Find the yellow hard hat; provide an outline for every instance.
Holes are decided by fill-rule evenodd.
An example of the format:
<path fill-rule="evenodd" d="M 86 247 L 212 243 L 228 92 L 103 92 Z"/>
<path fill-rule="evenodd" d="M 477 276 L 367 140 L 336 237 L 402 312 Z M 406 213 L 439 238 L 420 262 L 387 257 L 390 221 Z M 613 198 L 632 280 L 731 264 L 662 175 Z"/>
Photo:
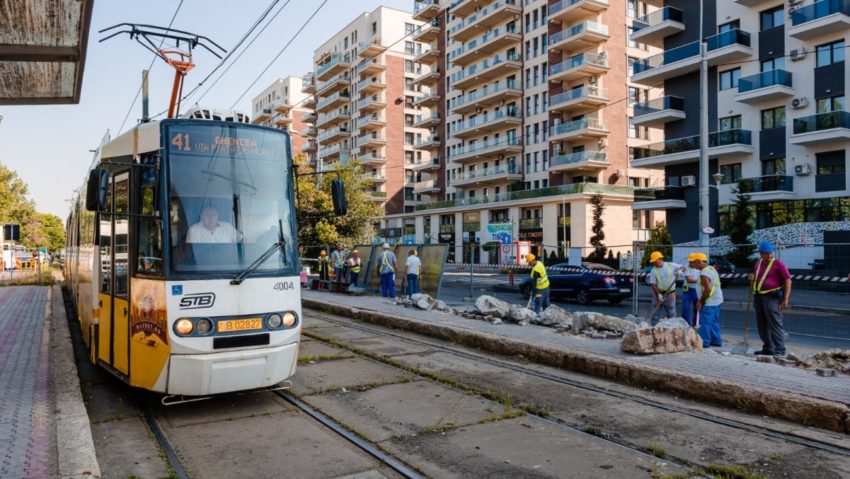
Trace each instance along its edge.
<path fill-rule="evenodd" d="M 356 249 L 352 251 L 352 254 L 359 254 L 359 251 Z"/>
<path fill-rule="evenodd" d="M 664 258 L 663 254 L 659 251 L 655 251 L 651 253 L 650 258 L 650 262 L 654 262 L 660 259 L 664 259 Z"/>
<path fill-rule="evenodd" d="M 687 258 L 689 262 L 692 262 L 696 260 L 695 255 L 697 253 L 690 253 Z"/>
<path fill-rule="evenodd" d="M 321 256 L 326 256 L 327 254 L 325 250 L 321 250 L 320 255 Z"/>
<path fill-rule="evenodd" d="M 707 262 L 708 260 L 707 256 L 703 253 L 699 252 L 695 253 L 693 253 L 694 260 L 697 261 L 702 261 Z"/>
<path fill-rule="evenodd" d="M 530 263 L 531 262 L 535 261 L 536 257 L 534 254 L 527 254 L 526 257 L 526 261 Z"/>

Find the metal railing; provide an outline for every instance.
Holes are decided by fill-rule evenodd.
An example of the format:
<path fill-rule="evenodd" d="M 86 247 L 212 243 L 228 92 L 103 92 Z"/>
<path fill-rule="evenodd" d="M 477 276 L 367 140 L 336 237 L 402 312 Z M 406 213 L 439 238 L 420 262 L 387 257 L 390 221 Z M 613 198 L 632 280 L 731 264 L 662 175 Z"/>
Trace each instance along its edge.
<path fill-rule="evenodd" d="M 842 111 L 834 111 L 793 119 L 793 134 L 800 134 L 837 128 L 850 128 L 850 112 Z"/>
<path fill-rule="evenodd" d="M 459 97 L 450 100 L 450 108 L 455 109 L 466 104 L 477 101 L 482 98 L 509 89 L 517 89 L 519 88 L 517 80 L 512 79 L 495 85 L 486 85 L 483 87 Z"/>
<path fill-rule="evenodd" d="M 453 157 L 457 157 L 472 153 L 478 152 L 499 147 L 510 146 L 518 146 L 522 144 L 519 138 L 515 137 L 511 137 L 506 139 L 492 140 L 478 142 L 458 148 L 449 156 Z"/>
<path fill-rule="evenodd" d="M 685 192 L 684 188 L 677 186 L 668 186 L 661 188 L 636 188 L 634 191 L 634 202 L 664 200 L 685 200 Z"/>
<path fill-rule="evenodd" d="M 603 130 L 608 128 L 598 118 L 588 117 L 580 119 L 562 123 L 552 126 L 550 130 L 550 136 L 554 136 L 569 133 L 586 129 L 598 129 Z"/>
<path fill-rule="evenodd" d="M 497 10 L 502 8 L 505 6 L 510 5 L 517 6 L 517 0 L 499 0 L 477 11 L 472 15 L 468 16 L 449 30 L 449 36 L 453 36 L 456 32 L 474 24 Z"/>
<path fill-rule="evenodd" d="M 633 63 L 632 70 L 633 75 L 641 73 L 666 65 L 671 64 L 691 57 L 700 56 L 700 43 L 696 41 L 673 49 L 665 50 L 664 52 Z"/>
<path fill-rule="evenodd" d="M 586 65 L 591 65 L 603 67 L 607 67 L 608 65 L 607 55 L 603 53 L 598 54 L 590 53 L 583 53 L 570 58 L 559 63 L 550 66 L 549 71 L 550 76 Z"/>
<path fill-rule="evenodd" d="M 505 62 L 512 61 L 517 62 L 521 61 L 521 56 L 517 53 L 510 54 L 498 54 L 484 60 L 476 64 L 467 67 L 462 70 L 451 75 L 450 80 L 453 83 L 458 82 L 468 77 L 473 76 Z"/>
<path fill-rule="evenodd" d="M 706 39 L 707 47 L 707 51 L 711 51 L 729 46 L 739 44 L 737 45 L 750 46 L 750 35 L 748 32 L 738 29 L 734 29 L 711 36 Z"/>
<path fill-rule="evenodd" d="M 633 196 L 633 188 L 627 186 L 611 185 L 595 183 L 574 183 L 558 186 L 538 189 L 517 191 L 484 197 L 462 198 L 420 205 L 416 206 L 417 211 L 481 204 L 497 203 L 523 199 L 538 198 L 561 195 L 585 193 L 594 194 L 615 194 Z"/>
<path fill-rule="evenodd" d="M 695 150 L 698 150 L 700 146 L 700 135 L 686 137 L 668 140 L 639 147 L 632 147 L 631 149 L 634 159 L 640 159 Z M 715 132 L 709 134 L 709 147 L 727 146 L 733 144 L 739 144 L 752 145 L 752 136 L 751 131 L 740 129 L 732 129 Z"/>
<path fill-rule="evenodd" d="M 450 126 L 450 133 L 455 134 L 462 131 L 482 126 L 489 123 L 494 123 L 503 119 L 510 118 L 521 119 L 518 110 L 516 107 L 496 111 L 490 116 L 486 111 L 484 114 L 476 116 L 467 120 L 467 121 Z"/>
<path fill-rule="evenodd" d="M 558 2 L 549 6 L 549 15 L 550 17 L 561 11 L 574 5 L 582 2 L 586 0 L 562 0 Z M 600 3 L 607 3 L 607 1 L 603 0 L 596 0 Z"/>
<path fill-rule="evenodd" d="M 751 178 L 743 178 L 738 181 L 738 190 L 742 193 L 755 193 L 781 191 L 793 192 L 794 176 L 771 175 Z"/>
<path fill-rule="evenodd" d="M 566 28 L 551 35 L 548 42 L 550 46 L 585 32 L 591 32 L 604 35 L 608 35 L 608 25 L 602 24 L 592 21 L 585 21 Z"/>
<path fill-rule="evenodd" d="M 508 174 L 519 174 L 520 170 L 515 163 L 502 166 L 483 168 L 479 168 L 460 172 L 454 180 L 454 182 L 485 178 Z"/>
<path fill-rule="evenodd" d="M 597 85 L 583 85 L 582 87 L 576 88 L 554 95 L 549 98 L 549 106 L 551 107 L 578 99 L 593 96 L 595 97 L 608 98 L 608 90 Z"/>
<path fill-rule="evenodd" d="M 667 110 L 671 110 L 684 111 L 684 98 L 673 96 L 665 96 L 641 103 L 634 103 L 633 108 L 635 117 Z"/>
<path fill-rule="evenodd" d="M 591 162 L 606 163 L 608 162 L 607 157 L 607 153 L 596 151 L 583 151 L 581 152 L 577 152 L 558 155 L 553 155 L 550 159 L 550 168 L 555 166 L 573 164 L 587 161 Z"/>
<path fill-rule="evenodd" d="M 683 23 L 683 11 L 677 8 L 668 6 L 662 8 L 642 17 L 633 20 L 633 33 L 669 20 Z"/>
<path fill-rule="evenodd" d="M 328 61 L 317 69 L 316 74 L 318 76 L 320 76 L 334 66 L 341 63 L 348 63 L 349 61 L 348 57 L 340 54 L 333 54 Z"/>
<path fill-rule="evenodd" d="M 781 69 L 776 69 L 745 77 L 740 78 L 738 84 L 738 92 L 743 93 L 762 88 L 779 85 L 792 87 L 792 73 Z"/>
<path fill-rule="evenodd" d="M 823 0 L 806 6 L 798 8 L 790 12 L 792 22 L 792 26 L 797 26 L 801 24 L 816 20 L 830 15 L 839 13 L 850 16 L 850 0 Z"/>

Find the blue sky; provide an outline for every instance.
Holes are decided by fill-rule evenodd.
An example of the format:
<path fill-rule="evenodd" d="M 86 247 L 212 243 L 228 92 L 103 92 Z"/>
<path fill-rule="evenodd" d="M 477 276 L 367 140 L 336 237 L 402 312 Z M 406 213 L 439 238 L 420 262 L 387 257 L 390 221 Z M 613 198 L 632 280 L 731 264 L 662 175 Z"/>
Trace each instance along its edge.
<path fill-rule="evenodd" d="M 69 207 L 66 201 L 80 185 L 93 156 L 88 150 L 95 148 L 108 129 L 115 136 L 139 87 L 142 70 L 150 64 L 152 55 L 125 34 L 100 44 L 98 30 L 123 22 L 167 26 L 180 0 L 96 0 L 93 15 L 80 104 L 74 105 L 0 107 L 0 162 L 17 172 L 27 183 L 39 210 L 66 218 Z M 277 78 L 310 71 L 313 51 L 318 45 L 347 24 L 357 15 L 383 5 L 408 10 L 412 9 L 414 0 L 329 0 L 321 11 L 241 101 L 236 108 L 250 114 L 250 99 Z M 289 4 L 228 73 L 202 101 L 205 106 L 228 108 L 248 86 L 319 5 L 319 0 L 290 0 Z M 206 36 L 229 50 L 269 5 L 272 0 L 184 0 L 172 27 Z M 158 59 L 150 74 L 151 113 L 158 113 L 167 107 L 174 71 Z M 195 55 L 196 68 L 188 75 L 184 92 L 195 86 L 218 63 L 218 59 L 200 49 Z M 125 130 L 142 115 L 139 100 L 131 111 Z M 288 0 L 280 0 L 279 7 Z"/>

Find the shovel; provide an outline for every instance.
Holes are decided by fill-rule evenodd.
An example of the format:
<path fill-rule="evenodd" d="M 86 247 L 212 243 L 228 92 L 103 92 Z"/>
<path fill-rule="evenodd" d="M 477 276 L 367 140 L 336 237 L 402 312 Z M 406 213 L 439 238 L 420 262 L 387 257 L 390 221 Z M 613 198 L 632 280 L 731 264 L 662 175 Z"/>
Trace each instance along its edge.
<path fill-rule="evenodd" d="M 657 302 L 657 303 L 652 310 L 649 316 L 645 317 L 644 319 L 651 324 L 654 317 L 661 305 L 666 299 L 666 295 L 665 294 L 662 300 Z"/>
<path fill-rule="evenodd" d="M 745 317 L 744 331 L 743 336 L 743 340 L 738 344 L 731 350 L 731 354 L 740 355 L 746 356 L 748 352 L 749 348 L 748 339 L 748 327 L 750 315 L 750 311 L 753 297 L 753 289 L 751 284 L 749 288 L 748 300 Z"/>

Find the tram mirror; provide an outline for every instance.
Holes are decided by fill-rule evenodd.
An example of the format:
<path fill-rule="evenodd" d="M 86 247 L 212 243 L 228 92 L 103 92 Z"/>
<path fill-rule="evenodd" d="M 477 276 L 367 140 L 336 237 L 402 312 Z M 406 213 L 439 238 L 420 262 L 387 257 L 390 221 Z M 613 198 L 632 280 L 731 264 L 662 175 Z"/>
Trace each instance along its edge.
<path fill-rule="evenodd" d="M 104 208 L 109 185 L 109 174 L 107 170 L 96 168 L 91 171 L 87 182 L 86 195 L 86 209 L 89 211 L 100 211 Z"/>
<path fill-rule="evenodd" d="M 347 213 L 347 202 L 345 194 L 345 188 L 343 180 L 337 179 L 331 180 L 331 191 L 335 215 L 340 216 L 345 216 Z"/>

